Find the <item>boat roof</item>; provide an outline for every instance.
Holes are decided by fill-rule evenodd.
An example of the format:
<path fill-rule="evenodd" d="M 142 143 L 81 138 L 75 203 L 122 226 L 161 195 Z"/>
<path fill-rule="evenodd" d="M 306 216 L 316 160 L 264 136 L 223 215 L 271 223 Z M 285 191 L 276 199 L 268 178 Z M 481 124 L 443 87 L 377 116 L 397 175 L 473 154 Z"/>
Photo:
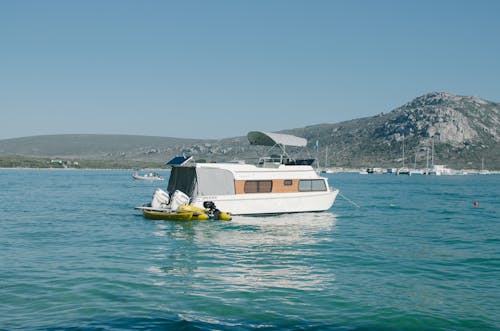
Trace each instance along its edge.
<path fill-rule="evenodd" d="M 274 167 L 261 167 L 251 164 L 218 163 L 197 163 L 195 166 L 196 169 L 216 169 L 230 171 L 233 175 L 234 179 L 239 180 L 273 179 L 292 179 L 296 178 L 305 179 L 313 179 L 320 178 L 313 168 L 308 165 L 302 165 L 292 166 L 281 164 Z"/>
<path fill-rule="evenodd" d="M 288 146 L 305 147 L 307 144 L 307 139 L 287 134 L 272 133 L 259 131 L 252 131 L 247 134 L 247 137 L 251 145 L 270 146 L 280 145 L 284 146 Z"/>

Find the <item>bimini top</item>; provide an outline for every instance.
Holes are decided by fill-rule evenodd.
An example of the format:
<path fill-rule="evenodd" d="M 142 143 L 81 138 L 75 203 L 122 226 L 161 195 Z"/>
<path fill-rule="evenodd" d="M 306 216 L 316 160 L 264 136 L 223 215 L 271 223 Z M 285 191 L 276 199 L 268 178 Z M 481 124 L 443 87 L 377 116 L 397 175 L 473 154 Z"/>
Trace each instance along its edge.
<path fill-rule="evenodd" d="M 247 135 L 249 141 L 251 145 L 270 146 L 280 145 L 284 146 L 288 146 L 305 147 L 307 144 L 307 140 L 304 138 L 286 134 L 270 133 L 258 131 L 250 131 Z"/>

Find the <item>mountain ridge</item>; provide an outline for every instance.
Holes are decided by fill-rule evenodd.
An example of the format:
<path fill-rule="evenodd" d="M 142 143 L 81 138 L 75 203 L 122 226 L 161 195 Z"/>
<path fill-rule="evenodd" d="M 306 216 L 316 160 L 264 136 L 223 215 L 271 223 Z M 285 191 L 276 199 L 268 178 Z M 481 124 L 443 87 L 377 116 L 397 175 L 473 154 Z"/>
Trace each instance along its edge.
<path fill-rule="evenodd" d="M 435 163 L 457 168 L 479 168 L 482 159 L 486 160 L 487 168 L 500 170 L 500 104 L 471 96 L 461 96 L 446 92 L 431 92 L 418 97 L 389 112 L 371 116 L 335 123 L 324 123 L 298 128 L 278 131 L 303 137 L 308 140 L 309 152 L 318 157 L 321 166 L 356 167 L 399 167 L 402 162 L 403 136 L 405 145 L 406 165 L 417 163 L 421 168 L 426 159 L 427 154 L 434 142 Z M 88 159 L 144 161 L 161 163 L 176 155 L 185 154 L 193 155 L 196 159 L 219 162 L 237 159 L 254 160 L 258 157 L 254 147 L 250 146 L 245 136 L 220 139 L 195 139 L 149 136 L 123 135 L 73 134 L 24 137 L 0 140 L 0 155 L 10 155 L 40 157 L 58 157 L 72 159 Z M 316 141 L 318 141 L 319 153 L 312 152 Z"/>

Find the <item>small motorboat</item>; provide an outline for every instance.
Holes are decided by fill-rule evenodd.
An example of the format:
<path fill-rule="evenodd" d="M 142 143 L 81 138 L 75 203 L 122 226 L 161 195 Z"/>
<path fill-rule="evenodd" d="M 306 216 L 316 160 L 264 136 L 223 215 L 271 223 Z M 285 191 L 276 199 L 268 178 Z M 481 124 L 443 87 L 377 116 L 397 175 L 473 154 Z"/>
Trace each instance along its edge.
<path fill-rule="evenodd" d="M 156 181 L 163 181 L 164 179 L 162 176 L 155 172 L 152 172 L 141 175 L 137 172 L 135 172 L 132 176 L 133 178 L 137 180 Z"/>

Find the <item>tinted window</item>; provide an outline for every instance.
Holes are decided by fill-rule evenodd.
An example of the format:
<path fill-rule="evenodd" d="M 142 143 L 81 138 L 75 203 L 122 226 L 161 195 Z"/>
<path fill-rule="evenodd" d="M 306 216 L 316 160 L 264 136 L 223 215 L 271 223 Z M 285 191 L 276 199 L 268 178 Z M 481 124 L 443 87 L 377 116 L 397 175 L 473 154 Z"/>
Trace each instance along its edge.
<path fill-rule="evenodd" d="M 314 191 L 325 191 L 326 189 L 325 183 L 324 180 L 312 180 L 311 190 Z"/>
<path fill-rule="evenodd" d="M 267 192 L 271 192 L 272 190 L 272 181 L 268 180 L 270 181 L 260 181 L 258 182 L 259 184 L 258 192 L 260 193 Z"/>
<path fill-rule="evenodd" d="M 244 192 L 247 193 L 267 193 L 272 191 L 272 181 L 270 180 L 265 180 L 263 181 L 246 181 L 244 187 Z"/>
<path fill-rule="evenodd" d="M 244 185 L 244 192 L 247 193 L 257 193 L 258 191 L 258 182 L 256 181 L 246 181 Z"/>
<path fill-rule="evenodd" d="M 326 191 L 326 186 L 324 180 L 320 179 L 316 179 L 318 180 L 300 180 L 299 183 L 299 191 Z"/>

